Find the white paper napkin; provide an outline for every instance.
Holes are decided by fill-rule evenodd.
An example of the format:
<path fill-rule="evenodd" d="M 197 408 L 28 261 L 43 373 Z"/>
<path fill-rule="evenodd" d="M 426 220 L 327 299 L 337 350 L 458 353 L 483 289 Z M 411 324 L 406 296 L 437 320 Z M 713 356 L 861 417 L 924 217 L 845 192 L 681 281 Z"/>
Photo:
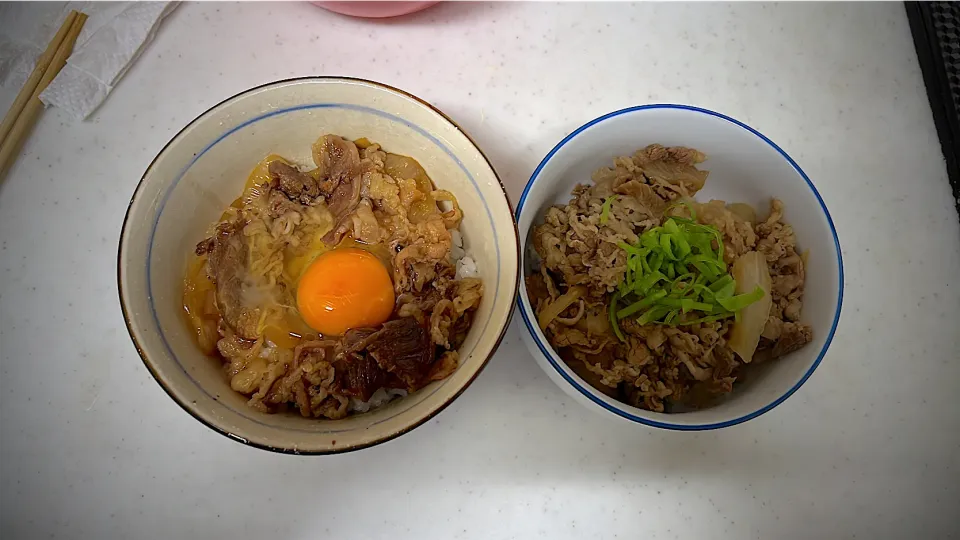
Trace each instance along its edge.
<path fill-rule="evenodd" d="M 39 97 L 46 105 L 60 107 L 79 119 L 85 119 L 99 106 L 152 39 L 163 18 L 177 6 L 175 2 L 50 2 L 46 3 L 3 3 L 0 7 L 0 20 L 3 28 L 0 34 L 0 84 L 21 86 L 35 65 L 36 60 L 70 11 L 74 9 L 86 13 L 89 17 L 64 68 Z"/>

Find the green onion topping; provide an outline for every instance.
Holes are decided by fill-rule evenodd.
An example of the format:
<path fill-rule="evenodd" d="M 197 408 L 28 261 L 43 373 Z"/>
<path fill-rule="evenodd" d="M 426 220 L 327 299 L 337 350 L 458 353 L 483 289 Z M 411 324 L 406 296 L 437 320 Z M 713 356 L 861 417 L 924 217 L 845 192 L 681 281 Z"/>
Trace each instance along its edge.
<path fill-rule="evenodd" d="M 600 221 L 601 225 L 605 224 L 609 220 L 612 203 L 617 196 L 613 195 L 606 198 L 602 204 L 601 208 Z"/>
<path fill-rule="evenodd" d="M 694 209 L 687 205 L 692 218 L 670 217 L 661 226 L 650 229 L 643 233 L 635 244 L 617 243 L 627 253 L 627 266 L 625 278 L 611 298 L 609 318 L 617 339 L 624 340 L 619 321 L 631 317 L 639 324 L 689 325 L 720 320 L 735 316 L 739 311 L 762 298 L 765 292 L 759 286 L 751 292 L 735 295 L 736 283 L 723 259 L 724 249 L 721 233 L 714 227 L 697 223 Z M 605 200 L 602 207 L 600 223 L 605 223 L 609 216 L 613 196 Z"/>

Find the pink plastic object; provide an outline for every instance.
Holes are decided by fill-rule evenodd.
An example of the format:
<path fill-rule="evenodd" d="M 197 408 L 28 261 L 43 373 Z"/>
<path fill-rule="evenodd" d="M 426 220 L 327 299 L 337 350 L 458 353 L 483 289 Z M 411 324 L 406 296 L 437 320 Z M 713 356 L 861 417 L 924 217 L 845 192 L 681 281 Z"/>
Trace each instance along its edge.
<path fill-rule="evenodd" d="M 311 3 L 327 10 L 344 15 L 365 18 L 386 18 L 400 16 L 420 11 L 440 2 L 436 1 L 358 1 L 354 2 L 348 1 L 319 1 Z"/>

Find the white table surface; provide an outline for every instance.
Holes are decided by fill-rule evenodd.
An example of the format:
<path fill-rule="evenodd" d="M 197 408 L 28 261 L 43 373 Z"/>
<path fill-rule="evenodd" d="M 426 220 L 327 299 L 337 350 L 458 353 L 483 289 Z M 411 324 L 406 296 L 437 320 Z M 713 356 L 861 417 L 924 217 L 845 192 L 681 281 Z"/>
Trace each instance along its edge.
<path fill-rule="evenodd" d="M 719 5 L 448 4 L 396 21 L 372 22 L 339 17 L 305 4 L 183 4 L 166 20 L 156 39 L 99 111 L 82 124 L 55 109 L 47 110 L 0 192 L 0 535 L 4 538 L 663 538 L 939 538 L 960 533 L 960 229 L 903 7 L 891 4 Z M 664 432 L 605 421 L 569 399 L 544 375 L 520 342 L 519 316 L 484 374 L 440 416 L 397 440 L 362 452 L 326 457 L 282 456 L 246 447 L 207 430 L 168 398 L 142 365 L 122 323 L 116 287 L 116 248 L 125 207 L 144 169 L 167 140 L 196 115 L 234 93 L 274 79 L 315 74 L 344 74 L 387 82 L 430 100 L 462 124 L 488 153 L 515 202 L 535 165 L 561 137 L 592 117 L 626 106 L 652 102 L 692 103 L 732 115 L 758 128 L 790 152 L 816 183 L 838 226 L 847 275 L 843 317 L 832 347 L 817 372 L 796 395 L 768 414 L 735 428 L 697 434 Z M 5 111 L 15 92 L 4 88 L 0 103 Z"/>

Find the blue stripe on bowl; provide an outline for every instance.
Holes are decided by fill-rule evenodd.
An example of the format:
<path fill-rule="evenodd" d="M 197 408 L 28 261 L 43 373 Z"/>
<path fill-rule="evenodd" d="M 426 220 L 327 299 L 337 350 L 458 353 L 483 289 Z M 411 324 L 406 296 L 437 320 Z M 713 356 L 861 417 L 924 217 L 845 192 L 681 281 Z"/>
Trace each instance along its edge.
<path fill-rule="evenodd" d="M 828 222 L 833 237 L 839 269 L 839 285 L 836 310 L 828 336 L 815 362 L 794 386 L 774 401 L 756 411 L 733 420 L 711 424 L 687 425 L 650 420 L 613 407 L 596 396 L 560 367 L 560 361 L 553 349 L 543 343 L 535 331 L 531 319 L 535 318 L 530 311 L 529 300 L 524 298 L 525 290 L 521 291 L 518 302 L 523 321 L 538 347 L 552 366 L 565 380 L 587 398 L 607 411 L 629 420 L 649 426 L 679 431 L 697 431 L 724 428 L 744 422 L 766 413 L 784 401 L 800 388 L 812 374 L 821 362 L 833 339 L 840 317 L 844 285 L 844 275 L 841 251 L 835 226 L 828 210 L 816 188 L 798 164 L 783 150 L 766 136 L 744 123 L 723 114 L 697 107 L 673 104 L 652 104 L 626 108 L 606 114 L 586 123 L 567 136 L 548 153 L 535 170 L 527 184 L 517 206 L 517 217 L 520 222 L 527 196 L 543 168 L 562 147 L 590 127 L 611 118 L 633 112 L 648 109 L 674 109 L 685 110 L 720 118 L 752 133 L 778 152 L 802 177 L 816 198 Z M 526 257 L 526 250 L 523 244 L 521 251 L 521 269 Z"/>
<path fill-rule="evenodd" d="M 212 395 L 196 381 L 184 367 L 180 360 L 174 353 L 160 324 L 154 302 L 151 274 L 152 251 L 156 230 L 163 211 L 172 193 L 182 178 L 197 161 L 216 145 L 237 131 L 268 118 L 302 110 L 330 108 L 335 109 L 347 109 L 375 115 L 406 126 L 432 142 L 452 159 L 469 179 L 483 204 L 492 231 L 497 259 L 496 277 L 494 290 L 499 292 L 500 278 L 500 250 L 492 213 L 484 198 L 476 180 L 461 161 L 445 144 L 421 127 L 404 119 L 379 109 L 351 104 L 337 103 L 318 103 L 294 106 L 275 110 L 252 118 L 224 132 L 209 144 L 190 161 L 178 175 L 164 195 L 157 210 L 150 234 L 146 264 L 146 277 L 150 293 L 148 300 L 153 317 L 161 339 L 167 351 L 187 378 L 207 397 L 218 402 L 232 412 L 254 423 L 267 427 L 274 427 L 243 411 L 237 410 Z M 292 427 L 285 427 L 286 430 L 308 433 L 339 433 L 350 429 L 331 429 L 315 430 Z M 485 333 L 490 321 L 489 317 L 480 331 L 481 334 Z M 429 397 L 439 389 L 439 384 L 425 397 Z M 372 424 L 376 425 L 394 417 L 389 417 Z M 496 307 L 497 298 L 495 294 L 492 310 Z M 468 359 L 473 350 L 462 356 Z"/>

